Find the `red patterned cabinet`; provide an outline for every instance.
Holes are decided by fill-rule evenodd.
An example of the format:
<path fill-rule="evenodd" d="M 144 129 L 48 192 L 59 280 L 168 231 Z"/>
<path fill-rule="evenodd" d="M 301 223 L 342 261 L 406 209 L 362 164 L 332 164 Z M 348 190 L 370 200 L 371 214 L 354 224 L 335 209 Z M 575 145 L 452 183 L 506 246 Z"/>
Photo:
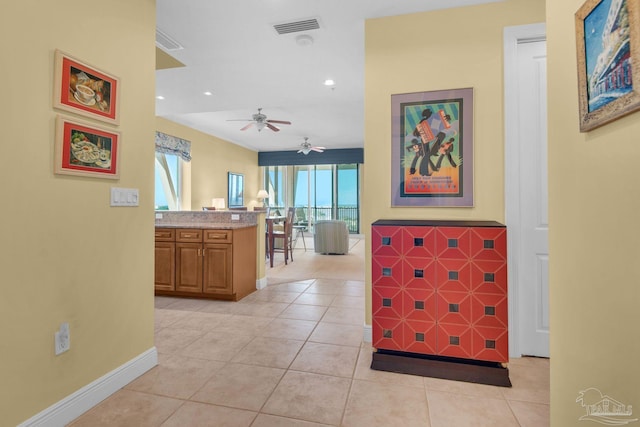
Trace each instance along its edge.
<path fill-rule="evenodd" d="M 397 366 L 387 369 L 389 361 L 402 358 L 401 366 L 414 363 L 419 366 L 411 373 L 511 386 L 504 365 L 508 360 L 508 325 L 506 227 L 500 223 L 489 221 L 450 221 L 378 220 L 372 226 L 372 320 L 374 356 L 373 369 L 398 370 Z M 476 373 L 459 375 L 442 374 L 442 363 L 455 371 L 451 363 L 481 366 L 470 369 Z M 435 361 L 442 362 L 434 368 L 421 366 Z M 438 375 L 429 375 L 433 370 L 438 371 Z"/>

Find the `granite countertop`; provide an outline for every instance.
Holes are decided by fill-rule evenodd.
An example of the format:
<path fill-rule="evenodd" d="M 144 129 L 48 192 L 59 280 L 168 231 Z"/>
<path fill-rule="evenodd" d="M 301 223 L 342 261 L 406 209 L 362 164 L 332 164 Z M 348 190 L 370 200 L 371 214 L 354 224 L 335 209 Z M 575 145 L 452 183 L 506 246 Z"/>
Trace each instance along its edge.
<path fill-rule="evenodd" d="M 256 227 L 256 224 L 236 223 L 223 223 L 201 222 L 186 222 L 182 223 L 176 223 L 156 224 L 155 227 L 158 228 L 186 228 L 209 229 L 239 229 L 252 227 Z"/>

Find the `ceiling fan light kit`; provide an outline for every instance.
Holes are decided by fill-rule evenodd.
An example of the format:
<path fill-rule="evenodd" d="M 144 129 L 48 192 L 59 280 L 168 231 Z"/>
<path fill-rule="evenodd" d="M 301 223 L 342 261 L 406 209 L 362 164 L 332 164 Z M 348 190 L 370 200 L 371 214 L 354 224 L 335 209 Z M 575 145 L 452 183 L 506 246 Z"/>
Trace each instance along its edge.
<path fill-rule="evenodd" d="M 301 153 L 305 155 L 307 155 L 312 151 L 319 152 L 317 153 L 321 153 L 327 148 L 318 146 L 312 146 L 308 141 L 308 137 L 305 137 L 303 143 L 301 143 L 301 147 L 297 152 L 297 153 Z"/>
<path fill-rule="evenodd" d="M 253 114 L 251 119 L 229 119 L 226 121 L 249 121 L 250 123 L 240 129 L 242 131 L 246 130 L 252 126 L 255 125 L 259 132 L 266 127 L 275 132 L 281 131 L 280 129 L 273 124 L 280 124 L 289 125 L 292 123 L 289 121 L 277 120 L 273 120 L 267 119 L 267 116 L 261 113 L 262 108 L 258 108 L 258 114 Z"/>

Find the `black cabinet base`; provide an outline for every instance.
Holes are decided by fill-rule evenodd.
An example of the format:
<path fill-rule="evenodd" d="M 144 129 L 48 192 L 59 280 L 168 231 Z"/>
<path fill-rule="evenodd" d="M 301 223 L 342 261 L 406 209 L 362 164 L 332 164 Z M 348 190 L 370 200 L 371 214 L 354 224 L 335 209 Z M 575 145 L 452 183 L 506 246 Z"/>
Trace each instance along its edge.
<path fill-rule="evenodd" d="M 373 351 L 371 369 L 392 372 L 476 383 L 507 387 L 511 387 L 508 368 L 504 367 L 499 363 L 433 356 L 384 350 Z"/>

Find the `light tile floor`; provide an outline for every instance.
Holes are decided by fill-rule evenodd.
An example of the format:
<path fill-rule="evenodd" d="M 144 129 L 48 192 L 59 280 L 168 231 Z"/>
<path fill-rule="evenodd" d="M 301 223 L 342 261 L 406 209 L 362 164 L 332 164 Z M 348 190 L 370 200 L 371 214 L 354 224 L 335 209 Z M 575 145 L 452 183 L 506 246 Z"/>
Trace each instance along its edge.
<path fill-rule="evenodd" d="M 359 270 L 352 266 L 344 267 L 342 276 L 333 268 L 315 278 L 291 279 L 290 274 L 301 276 L 320 270 L 308 266 L 320 260 L 327 262 L 331 257 L 296 251 L 296 260 L 286 267 L 286 274 L 278 275 L 278 264 L 268 273 L 270 285 L 236 303 L 156 297 L 156 342 L 160 364 L 70 424 L 74 427 L 129 426 L 303 427 L 324 426 L 412 426 L 429 427 L 504 426 L 543 427 L 549 425 L 549 360 L 534 358 L 513 359 L 509 365 L 512 389 L 370 370 L 372 347 L 363 341 L 364 295 L 362 248 L 356 248 L 353 261 L 360 263 Z M 338 270 L 346 257 L 335 258 Z"/>

